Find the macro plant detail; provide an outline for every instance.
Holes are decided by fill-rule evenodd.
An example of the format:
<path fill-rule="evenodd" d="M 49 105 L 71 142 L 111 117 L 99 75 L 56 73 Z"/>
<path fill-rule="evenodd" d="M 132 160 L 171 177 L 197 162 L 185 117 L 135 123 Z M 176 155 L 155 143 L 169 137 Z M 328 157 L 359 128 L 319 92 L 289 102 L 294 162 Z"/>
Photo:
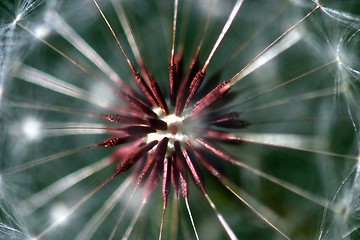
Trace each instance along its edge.
<path fill-rule="evenodd" d="M 44 1 L 30 0 L 9 1 L 0 2 L 0 92 L 1 134 L 0 198 L 1 202 L 0 231 L 1 239 L 234 239 L 357 239 L 359 235 L 359 135 L 358 131 L 359 39 L 359 3 L 351 1 L 274 0 L 270 1 L 218 0 L 131 1 L 125 0 Z"/>

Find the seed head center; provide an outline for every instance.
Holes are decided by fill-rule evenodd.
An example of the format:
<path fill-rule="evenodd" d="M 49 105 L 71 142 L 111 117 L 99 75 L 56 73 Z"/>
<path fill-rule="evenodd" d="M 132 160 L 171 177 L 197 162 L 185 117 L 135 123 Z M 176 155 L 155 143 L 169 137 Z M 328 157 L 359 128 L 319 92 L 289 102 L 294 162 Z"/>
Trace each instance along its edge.
<path fill-rule="evenodd" d="M 154 140 L 156 140 L 160 141 L 165 137 L 169 138 L 168 147 L 167 151 L 171 153 L 174 149 L 174 143 L 175 141 L 179 141 L 180 143 L 184 142 L 187 138 L 187 136 L 185 128 L 183 122 L 184 117 L 179 116 L 181 117 L 174 115 L 176 114 L 169 114 L 171 115 L 161 116 L 160 119 L 161 120 L 167 123 L 167 129 L 165 130 L 157 130 L 157 132 L 148 134 L 146 141 L 148 143 Z"/>

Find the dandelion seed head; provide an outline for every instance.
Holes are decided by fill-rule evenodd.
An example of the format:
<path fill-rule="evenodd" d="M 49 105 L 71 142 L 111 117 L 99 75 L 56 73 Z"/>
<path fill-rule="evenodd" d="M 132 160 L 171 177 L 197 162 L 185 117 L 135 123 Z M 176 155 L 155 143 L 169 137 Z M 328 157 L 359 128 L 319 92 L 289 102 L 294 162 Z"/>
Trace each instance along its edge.
<path fill-rule="evenodd" d="M 34 118 L 27 118 L 23 121 L 22 126 L 22 131 L 28 140 L 33 140 L 37 139 L 41 136 L 40 131 L 41 126 L 41 122 L 37 120 Z"/>
<path fill-rule="evenodd" d="M 289 0 L 270 2 L 263 0 L 264 6 L 250 1 L 220 1 L 216 0 L 196 1 L 175 1 L 163 5 L 146 1 L 139 15 L 137 6 L 143 1 L 99 1 L 64 4 L 60 1 L 25 1 L 24 13 L 15 18 L 12 29 L 32 36 L 39 45 L 14 75 L 16 84 L 11 86 L 15 101 L 9 100 L 11 106 L 20 113 L 39 110 L 43 117 L 42 121 L 31 116 L 16 122 L 10 132 L 29 140 L 28 152 L 18 165 L 12 162 L 11 168 L 0 169 L 4 175 L 33 177 L 31 193 L 21 199 L 29 207 L 34 199 L 42 199 L 37 207 L 40 211 L 31 211 L 26 219 L 41 217 L 45 211 L 50 226 L 36 226 L 30 221 L 29 232 L 40 232 L 36 239 L 50 238 L 60 223 L 66 221 L 70 239 L 97 239 L 112 231 L 116 239 L 125 232 L 124 238 L 139 238 L 135 230 L 147 225 L 144 218 L 154 223 L 159 215 L 151 212 L 146 217 L 142 209 L 152 193 L 161 185 L 163 217 L 159 239 L 198 237 L 197 227 L 201 238 L 223 238 L 226 233 L 232 240 L 244 233 L 235 227 L 248 219 L 241 206 L 245 206 L 273 230 L 287 239 L 296 238 L 302 229 L 292 229 L 305 222 L 306 231 L 314 230 L 315 221 L 307 222 L 308 216 L 297 217 L 302 210 L 280 206 L 286 199 L 274 192 L 275 198 L 267 196 L 273 190 L 266 185 L 252 189 L 252 183 L 238 179 L 247 179 L 246 174 L 254 174 L 253 179 L 261 179 L 275 185 L 287 193 L 294 193 L 304 201 L 338 215 L 339 221 L 348 222 L 358 211 L 354 195 L 341 191 L 333 207 L 323 193 L 322 184 L 316 174 L 307 180 L 317 187 L 311 192 L 291 175 L 291 169 L 307 178 L 308 172 L 316 171 L 311 155 L 324 155 L 330 158 L 348 158 L 329 149 L 331 144 L 319 144 L 319 140 L 330 139 L 335 135 L 315 134 L 314 128 L 329 119 L 318 117 L 318 103 L 332 94 L 327 67 L 338 64 L 339 81 L 344 80 L 346 87 L 351 88 L 347 77 L 356 73 L 356 55 L 352 53 L 347 40 L 355 38 L 345 34 L 337 48 L 312 33 L 314 29 L 321 31 L 324 24 L 318 19 L 330 16 L 344 24 L 356 18 L 342 12 L 321 6 L 318 0 Z M 192 189 L 198 190 L 214 211 L 213 218 L 198 215 L 201 209 L 195 209 L 193 218 L 190 208 L 196 200 Z M 292 156 L 279 157 L 276 161 L 285 161 L 278 173 L 270 155 L 284 155 L 282 150 Z M 178 221 L 176 211 L 184 209 L 184 201 L 190 217 L 187 221 Z M 44 2 L 45 13 L 30 19 L 30 11 Z M 171 59 L 151 53 L 163 51 L 165 44 L 168 48 L 172 37 Z M 306 38 L 313 40 L 313 48 L 318 50 L 318 56 L 303 48 Z M 217 194 L 229 190 L 237 204 L 227 204 L 227 195 Z M 54 168 L 57 176 L 46 176 L 41 170 Z M 152 28 L 147 29 L 148 23 L 165 32 L 157 37 Z M 160 78 L 168 74 L 169 89 Z M 71 194 L 79 196 L 81 200 L 72 204 Z M 181 233 L 186 227 L 192 225 L 193 233 Z M 17 86 L 29 86 L 33 92 L 20 93 L 26 91 Z M 85 185 L 90 188 L 88 193 L 78 191 Z M 174 228 L 178 225 L 169 238 L 166 228 Z M 86 16 L 77 11 L 86 6 Z M 126 58 L 119 62 L 111 61 L 114 57 Z M 324 45 L 333 47 L 329 57 L 330 48 L 322 52 Z M 120 49 L 107 48 L 117 42 Z M 165 63 L 162 68 L 154 67 L 154 63 Z M 258 163 L 263 155 L 270 161 Z M 171 221 L 165 211 L 171 207 Z M 133 76 L 122 69 L 129 66 Z M 92 19 L 88 23 L 80 22 L 81 18 Z M 169 24 L 173 24 L 173 31 L 166 32 Z M 169 19 L 169 10 L 174 10 L 174 17 Z M 51 143 L 51 148 L 47 149 L 42 143 Z M 43 59 L 51 59 L 51 63 L 42 63 Z M 30 142 L 40 138 L 39 145 Z M 150 41 L 146 36 L 155 37 L 156 41 Z M 33 61 L 33 56 L 40 56 L 39 61 Z M 192 53 L 196 46 L 200 50 L 196 54 Z M 316 27 L 307 21 L 320 23 Z M 110 171 L 102 169 L 112 164 Z M 72 213 L 78 214 L 72 223 Z M 121 202 L 129 195 L 128 203 Z M 120 188 L 111 188 L 120 182 Z M 101 159 L 110 160 L 104 165 Z M 24 149 L 22 142 L 15 140 Z M 182 201 L 175 200 L 182 195 Z"/>

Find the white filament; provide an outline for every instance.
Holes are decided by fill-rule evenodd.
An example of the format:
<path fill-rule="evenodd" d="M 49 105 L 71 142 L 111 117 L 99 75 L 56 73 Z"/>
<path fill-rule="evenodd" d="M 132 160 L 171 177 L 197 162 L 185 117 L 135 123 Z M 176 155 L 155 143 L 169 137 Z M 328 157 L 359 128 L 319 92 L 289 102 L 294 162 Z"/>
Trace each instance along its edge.
<path fill-rule="evenodd" d="M 301 39 L 302 35 L 297 31 L 293 31 L 288 34 L 276 44 L 273 45 L 269 48 L 257 58 L 243 69 L 239 73 L 230 84 L 233 85 L 248 75 L 253 72 L 257 69 L 264 65 L 271 60 L 283 52 L 291 47 L 295 44 Z"/>

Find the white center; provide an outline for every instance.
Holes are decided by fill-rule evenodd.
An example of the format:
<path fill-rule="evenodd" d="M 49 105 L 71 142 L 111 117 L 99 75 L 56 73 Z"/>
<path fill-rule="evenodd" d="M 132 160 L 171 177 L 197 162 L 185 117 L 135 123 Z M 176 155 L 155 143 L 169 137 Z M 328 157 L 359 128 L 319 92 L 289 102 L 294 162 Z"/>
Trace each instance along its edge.
<path fill-rule="evenodd" d="M 160 141 L 165 137 L 169 138 L 168 147 L 168 151 L 173 151 L 174 147 L 174 143 L 175 141 L 184 142 L 187 138 L 186 132 L 185 134 L 184 132 L 183 125 L 182 120 L 183 122 L 184 117 L 179 117 L 174 114 L 169 114 L 171 115 L 164 116 L 159 119 L 167 123 L 168 128 L 172 125 L 176 125 L 177 127 L 177 131 L 175 134 L 171 133 L 169 129 L 165 130 L 157 130 L 157 132 L 148 134 L 146 141 L 148 143 L 152 141 L 156 140 Z"/>

